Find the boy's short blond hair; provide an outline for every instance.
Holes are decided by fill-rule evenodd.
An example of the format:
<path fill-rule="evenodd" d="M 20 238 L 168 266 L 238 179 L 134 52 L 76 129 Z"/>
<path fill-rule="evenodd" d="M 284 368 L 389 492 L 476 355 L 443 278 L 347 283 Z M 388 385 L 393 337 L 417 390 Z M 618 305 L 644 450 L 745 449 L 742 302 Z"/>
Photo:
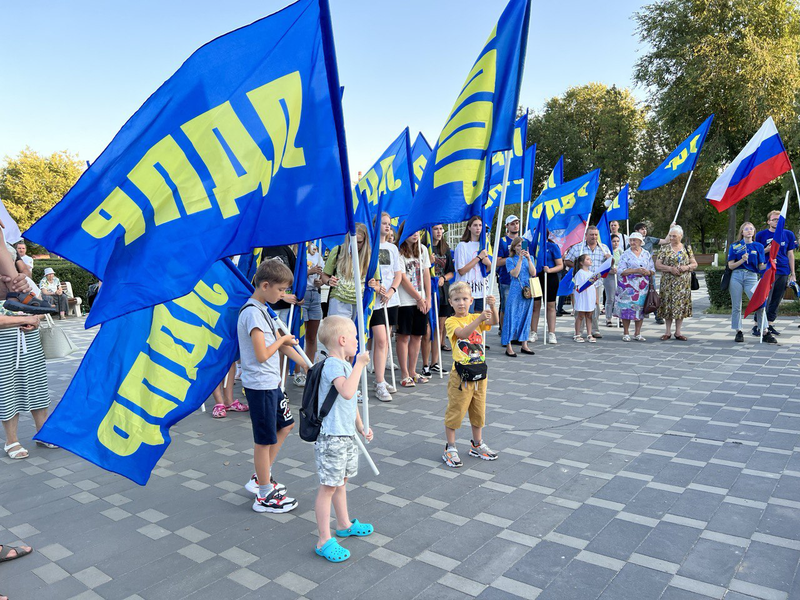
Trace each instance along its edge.
<path fill-rule="evenodd" d="M 345 317 L 336 315 L 331 315 L 323 319 L 318 330 L 318 337 L 322 343 L 327 349 L 334 345 L 336 339 L 344 335 L 348 335 L 350 331 L 350 327 L 355 327 L 353 321 Z"/>
<path fill-rule="evenodd" d="M 264 282 L 271 284 L 292 284 L 294 278 L 291 270 L 278 258 L 270 258 L 262 261 L 259 266 L 254 277 L 253 285 L 257 288 Z"/>
<path fill-rule="evenodd" d="M 448 296 L 451 300 L 457 292 L 465 292 L 471 297 L 472 297 L 470 285 L 464 281 L 460 281 L 450 286 Z"/>

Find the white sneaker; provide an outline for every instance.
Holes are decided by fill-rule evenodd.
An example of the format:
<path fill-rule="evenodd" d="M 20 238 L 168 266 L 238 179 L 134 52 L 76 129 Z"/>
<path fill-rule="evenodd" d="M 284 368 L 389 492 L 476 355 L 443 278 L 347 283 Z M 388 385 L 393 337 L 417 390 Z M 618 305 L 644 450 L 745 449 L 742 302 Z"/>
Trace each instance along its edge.
<path fill-rule="evenodd" d="M 392 402 L 392 395 L 388 392 L 387 387 L 385 382 L 376 384 L 376 397 L 382 402 Z"/>
<path fill-rule="evenodd" d="M 548 333 L 548 344 L 557 344 L 557 339 L 555 333 L 550 332 L 552 333 Z"/>
<path fill-rule="evenodd" d="M 306 375 L 302 371 L 298 371 L 293 378 L 293 382 L 295 386 L 300 387 L 305 387 L 306 383 Z"/>
<path fill-rule="evenodd" d="M 536 332 L 531 332 L 528 339 L 528 342 L 536 342 L 538 339 L 538 333 Z"/>

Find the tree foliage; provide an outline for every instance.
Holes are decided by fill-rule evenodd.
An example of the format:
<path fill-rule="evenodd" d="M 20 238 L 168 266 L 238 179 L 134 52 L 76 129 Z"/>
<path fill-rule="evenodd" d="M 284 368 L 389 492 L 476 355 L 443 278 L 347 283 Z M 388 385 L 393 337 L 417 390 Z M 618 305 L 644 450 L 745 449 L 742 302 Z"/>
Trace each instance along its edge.
<path fill-rule="evenodd" d="M 796 0 L 658 0 L 635 14 L 639 37 L 648 49 L 635 66 L 634 80 L 648 89 L 654 123 L 648 129 L 652 152 L 643 156 L 643 170 L 661 145 L 662 157 L 712 113 L 716 115 L 679 220 L 692 226 L 698 233 L 724 230 L 724 220 L 704 199 L 704 195 L 722 167 L 735 157 L 768 116 L 772 116 L 785 139 L 797 140 L 798 102 L 797 92 L 800 88 L 800 14 Z M 760 220 L 767 208 L 779 205 L 781 183 L 764 188 L 743 202 L 746 212 L 754 208 L 753 220 Z M 645 204 L 676 206 L 685 180 L 680 177 L 678 182 L 652 193 L 649 199 L 642 198 Z M 730 209 L 729 235 L 736 222 L 736 209 Z M 783 181 L 783 188 L 792 183 Z"/>
<path fill-rule="evenodd" d="M 562 153 L 565 158 L 565 180 L 573 179 L 596 168 L 601 168 L 601 176 L 593 220 L 598 218 L 604 199 L 614 196 L 630 179 L 636 168 L 639 142 L 645 126 L 644 111 L 636 106 L 636 102 L 629 90 L 606 86 L 599 83 L 591 83 L 586 85 L 570 88 L 561 96 L 548 100 L 542 111 L 534 114 L 529 122 L 528 135 L 529 143 L 537 142 L 536 181 L 543 182 Z M 533 187 L 534 196 L 539 194 L 541 183 Z"/>
<path fill-rule="evenodd" d="M 49 156 L 43 156 L 26 147 L 16 158 L 6 158 L 6 164 L 0 170 L 0 196 L 12 218 L 17 222 L 20 230 L 24 231 L 58 202 L 75 183 L 83 171 L 83 163 L 75 156 L 67 152 L 56 152 Z"/>

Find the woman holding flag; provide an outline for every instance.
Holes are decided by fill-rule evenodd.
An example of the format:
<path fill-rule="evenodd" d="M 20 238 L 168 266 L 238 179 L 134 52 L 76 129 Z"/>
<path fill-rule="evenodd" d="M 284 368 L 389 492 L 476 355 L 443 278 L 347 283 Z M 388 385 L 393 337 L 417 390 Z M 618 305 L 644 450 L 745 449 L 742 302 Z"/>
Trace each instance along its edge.
<path fill-rule="evenodd" d="M 629 241 L 631 247 L 622 254 L 617 270 L 618 276 L 618 283 L 613 314 L 622 320 L 623 328 L 623 341 L 628 342 L 634 340 L 643 342 L 647 340 L 641 335 L 644 314 L 643 310 L 650 283 L 650 277 L 656 272 L 650 253 L 642 247 L 644 239 L 639 231 L 630 234 Z M 632 339 L 629 333 L 630 321 L 634 321 L 635 332 Z"/>
<path fill-rule="evenodd" d="M 548 230 L 544 266 L 538 274 L 542 291 L 547 294 L 545 314 L 548 344 L 556 344 L 557 340 L 555 332 L 556 318 L 556 303 L 559 284 L 559 274 L 564 268 L 561 250 L 557 244 L 551 241 L 552 235 Z M 542 301 L 542 297 L 534 299 L 530 341 L 536 342 L 537 338 L 538 324 Z"/>
<path fill-rule="evenodd" d="M 532 278 L 537 276 L 536 269 L 527 250 L 527 241 L 523 242 L 523 238 L 517 237 L 511 243 L 508 250 L 510 255 L 506 260 L 506 265 L 511 281 L 506 301 L 501 341 L 506 346 L 505 355 L 511 357 L 517 357 L 512 348 L 512 341 L 521 341 L 521 353 L 531 355 L 535 353 L 527 346 L 534 303 L 530 283 Z"/>
<path fill-rule="evenodd" d="M 455 250 L 455 282 L 463 281 L 469 284 L 474 302 L 469 312 L 479 313 L 483 311 L 485 281 L 486 277 L 482 269 L 481 264 L 490 270 L 492 264 L 486 249 L 480 249 L 483 229 L 483 220 L 478 216 L 472 216 L 469 220 L 461 239 Z"/>
<path fill-rule="evenodd" d="M 323 284 L 329 284 L 331 288 L 329 299 L 328 315 L 335 315 L 344 316 L 356 322 L 359 307 L 356 306 L 355 282 L 350 247 L 350 233 L 345 236 L 345 242 L 333 250 L 328 257 L 321 278 Z M 364 279 L 367 272 L 370 256 L 370 247 L 367 228 L 363 223 L 356 223 L 356 238 L 360 263 L 361 279 L 360 285 L 364 286 Z"/>
<path fill-rule="evenodd" d="M 754 224 L 746 221 L 740 227 L 737 239 L 729 248 L 727 259 L 727 265 L 731 272 L 729 291 L 732 305 L 731 318 L 731 329 L 736 331 L 734 341 L 740 343 L 745 341 L 742 330 L 742 309 L 741 305 L 743 292 L 750 299 L 759 279 L 759 274 L 766 269 L 766 263 L 765 250 L 763 245 L 755 241 L 756 230 Z"/>

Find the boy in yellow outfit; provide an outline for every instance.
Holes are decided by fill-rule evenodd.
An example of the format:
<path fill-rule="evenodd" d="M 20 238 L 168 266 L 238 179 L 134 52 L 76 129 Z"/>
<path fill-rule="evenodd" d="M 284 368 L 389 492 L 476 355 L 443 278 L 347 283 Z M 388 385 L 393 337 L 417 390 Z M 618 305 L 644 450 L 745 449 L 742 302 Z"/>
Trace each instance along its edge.
<path fill-rule="evenodd" d="M 496 460 L 498 455 L 487 446 L 482 438 L 482 429 L 485 423 L 486 393 L 488 380 L 483 347 L 482 332 L 488 331 L 499 322 L 494 296 L 486 297 L 487 309 L 477 314 L 469 312 L 473 300 L 470 287 L 466 282 L 458 282 L 449 289 L 449 300 L 456 316 L 449 317 L 445 323 L 446 334 L 451 343 L 454 364 L 448 380 L 448 404 L 445 415 L 445 430 L 447 442 L 442 458 L 447 466 L 457 468 L 462 466 L 455 443 L 455 433 L 461 426 L 464 416 L 468 412 L 472 431 L 470 455 L 485 460 Z"/>

